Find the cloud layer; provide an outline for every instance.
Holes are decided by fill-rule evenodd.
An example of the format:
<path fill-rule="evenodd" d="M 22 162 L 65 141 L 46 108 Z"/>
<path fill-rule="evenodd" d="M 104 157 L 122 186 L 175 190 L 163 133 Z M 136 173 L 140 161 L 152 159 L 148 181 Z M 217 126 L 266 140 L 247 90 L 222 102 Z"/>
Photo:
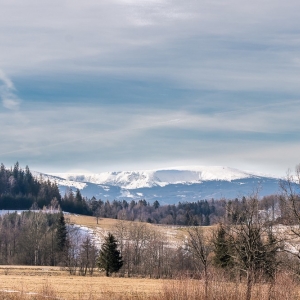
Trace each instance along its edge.
<path fill-rule="evenodd" d="M 299 2 L 294 0 L 284 3 L 280 0 L 243 2 L 235 0 L 221 1 L 138 0 L 68 1 L 4 1 L 1 6 L 0 33 L 0 94 L 2 105 L 0 112 L 1 161 L 9 165 L 17 161 L 47 171 L 65 171 L 75 168 L 84 168 L 93 171 L 171 166 L 175 164 L 216 164 L 284 174 L 286 169 L 298 163 L 299 141 L 300 86 L 298 82 L 300 75 Z"/>

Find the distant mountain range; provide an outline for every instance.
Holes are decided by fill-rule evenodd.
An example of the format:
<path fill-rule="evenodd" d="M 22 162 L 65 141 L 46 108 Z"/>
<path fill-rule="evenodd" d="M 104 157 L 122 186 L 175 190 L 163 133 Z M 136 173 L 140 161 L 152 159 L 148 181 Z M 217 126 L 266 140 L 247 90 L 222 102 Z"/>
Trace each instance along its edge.
<path fill-rule="evenodd" d="M 40 176 L 51 181 L 56 181 L 62 194 L 70 187 L 74 190 L 79 189 L 83 196 L 90 198 L 94 195 L 97 199 L 108 200 L 133 200 L 144 199 L 150 202 L 157 200 L 163 204 L 172 204 L 180 202 L 188 202 L 212 198 L 217 199 L 223 198 L 230 199 L 249 195 L 258 189 L 261 196 L 277 193 L 279 190 L 279 179 L 271 176 L 254 174 L 227 167 L 214 166 L 212 167 L 200 167 L 184 167 L 169 169 L 156 170 L 134 171 L 107 172 L 96 174 L 61 173 L 49 174 L 34 172 L 35 176 Z"/>

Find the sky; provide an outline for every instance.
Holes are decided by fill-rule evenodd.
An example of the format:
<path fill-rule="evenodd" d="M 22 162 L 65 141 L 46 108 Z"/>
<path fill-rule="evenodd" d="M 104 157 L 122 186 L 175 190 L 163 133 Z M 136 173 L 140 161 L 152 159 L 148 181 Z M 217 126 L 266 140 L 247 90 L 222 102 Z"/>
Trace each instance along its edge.
<path fill-rule="evenodd" d="M 284 1 L 274 0 L 259 1 L 223 0 L 105 0 L 98 1 L 58 0 L 0 0 L 0 161 L 9 168 L 17 161 L 24 167 L 29 164 L 30 169 L 43 172 L 94 172 L 169 168 L 179 166 L 227 166 L 245 170 L 284 176 L 300 162 L 300 2 L 295 0 Z"/>

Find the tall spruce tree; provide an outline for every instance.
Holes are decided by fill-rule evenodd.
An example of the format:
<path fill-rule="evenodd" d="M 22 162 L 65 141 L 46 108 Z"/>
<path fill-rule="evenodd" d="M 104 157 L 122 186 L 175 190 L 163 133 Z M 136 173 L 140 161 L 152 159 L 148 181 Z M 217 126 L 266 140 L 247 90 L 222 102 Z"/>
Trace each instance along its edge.
<path fill-rule="evenodd" d="M 67 242 L 67 230 L 65 221 L 63 213 L 64 212 L 60 212 L 57 223 L 56 240 L 57 250 L 60 252 L 64 250 Z"/>
<path fill-rule="evenodd" d="M 116 248 L 118 247 L 116 238 L 110 233 L 109 232 L 107 237 L 106 237 L 104 242 L 101 248 L 97 263 L 99 268 L 105 270 L 106 272 L 106 276 L 110 276 L 112 273 L 117 272 L 119 271 L 123 264 L 122 255 L 121 257 L 120 251 Z"/>
<path fill-rule="evenodd" d="M 224 225 L 220 224 L 217 230 L 213 240 L 214 248 L 214 253 L 215 255 L 213 261 L 215 266 L 223 268 L 232 267 L 233 265 L 232 253 L 229 252 L 233 252 L 232 251 L 228 237 L 226 235 L 226 231 L 223 226 Z"/>

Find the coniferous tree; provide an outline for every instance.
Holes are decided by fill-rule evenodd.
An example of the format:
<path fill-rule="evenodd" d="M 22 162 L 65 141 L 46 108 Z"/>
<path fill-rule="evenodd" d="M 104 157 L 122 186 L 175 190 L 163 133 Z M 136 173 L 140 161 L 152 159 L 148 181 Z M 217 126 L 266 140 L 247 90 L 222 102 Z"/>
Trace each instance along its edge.
<path fill-rule="evenodd" d="M 265 274 L 270 278 L 268 279 L 274 280 L 276 271 L 278 268 L 279 262 L 277 258 L 276 260 L 277 256 L 278 250 L 280 250 L 282 246 L 278 241 L 272 231 L 271 230 L 268 234 L 267 242 L 265 247 L 267 247 L 266 252 L 265 250 L 264 265 L 264 270 Z"/>
<path fill-rule="evenodd" d="M 75 200 L 80 203 L 84 200 L 83 199 L 81 193 L 79 189 L 77 189 L 76 192 L 75 196 Z"/>
<path fill-rule="evenodd" d="M 118 247 L 116 238 L 110 233 L 109 232 L 107 237 L 106 237 L 104 242 L 101 248 L 100 253 L 97 264 L 100 269 L 104 269 L 106 273 L 106 276 L 110 276 L 112 273 L 117 272 L 119 271 L 123 264 L 122 255 L 121 257 L 120 251 L 116 248 Z"/>
<path fill-rule="evenodd" d="M 156 210 L 157 209 L 160 207 L 160 204 L 156 199 L 153 204 L 153 206 Z"/>
<path fill-rule="evenodd" d="M 67 242 L 67 230 L 65 221 L 63 213 L 61 212 L 58 218 L 57 228 L 56 235 L 56 240 L 57 250 L 61 252 L 62 251 L 64 250 Z"/>
<path fill-rule="evenodd" d="M 226 231 L 224 228 L 222 224 L 220 224 L 218 228 L 215 236 L 213 241 L 214 247 L 214 253 L 215 255 L 213 261 L 215 266 L 223 268 L 233 267 L 233 261 L 231 253 L 230 253 L 232 250 L 230 246 L 230 242 L 228 239 L 226 235 Z"/>

